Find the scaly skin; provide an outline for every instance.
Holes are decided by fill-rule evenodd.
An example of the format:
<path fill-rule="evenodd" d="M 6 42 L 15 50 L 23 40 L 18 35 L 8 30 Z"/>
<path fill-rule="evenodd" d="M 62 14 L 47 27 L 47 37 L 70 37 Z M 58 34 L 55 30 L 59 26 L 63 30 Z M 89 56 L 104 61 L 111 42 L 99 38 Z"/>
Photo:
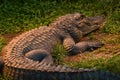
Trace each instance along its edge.
<path fill-rule="evenodd" d="M 94 69 L 75 69 L 73 68 L 60 65 L 57 65 L 53 64 L 52 56 L 51 55 L 56 44 L 59 43 L 63 44 L 63 45 L 66 49 L 66 50 L 72 54 L 76 54 L 82 52 L 83 52 L 92 48 L 98 48 L 102 46 L 103 44 L 100 42 L 80 42 L 80 39 L 85 35 L 99 28 L 102 23 L 103 25 L 103 18 L 101 17 L 93 17 L 89 18 L 84 16 L 84 15 L 77 13 L 73 14 L 70 14 L 63 16 L 59 18 L 48 26 L 37 28 L 22 34 L 14 39 L 4 48 L 2 52 L 7 55 L 3 56 L 3 61 L 1 60 L 2 63 L 4 60 L 4 63 L 3 74 L 9 76 L 11 80 L 119 80 L 120 78 L 120 76 L 112 73 Z M 3 66 L 3 63 L 0 64 Z"/>

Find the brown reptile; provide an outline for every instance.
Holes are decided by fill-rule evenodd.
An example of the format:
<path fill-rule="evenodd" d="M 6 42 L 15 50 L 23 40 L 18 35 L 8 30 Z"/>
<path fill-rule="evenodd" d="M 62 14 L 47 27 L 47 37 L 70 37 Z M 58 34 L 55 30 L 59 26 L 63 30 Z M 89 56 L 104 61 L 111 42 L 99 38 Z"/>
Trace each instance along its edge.
<path fill-rule="evenodd" d="M 87 17 L 84 15 L 77 13 L 74 14 L 68 14 L 57 19 L 52 23 L 48 26 L 46 26 L 34 29 L 24 33 L 19 36 L 15 38 L 4 48 L 2 52 L 5 54 L 1 59 L 0 68 L 2 71 L 0 72 L 4 75 L 9 76 L 10 79 L 13 80 L 120 80 L 120 76 L 113 73 L 101 70 L 91 69 L 86 69 L 80 68 L 78 69 L 64 66 L 60 65 L 55 65 L 53 62 L 52 56 L 53 50 L 55 47 L 57 43 L 61 43 L 71 55 L 84 52 L 84 51 L 93 49 L 100 48 L 104 44 L 98 41 L 87 41 L 81 42 L 80 39 L 85 35 L 95 30 L 100 28 L 104 21 L 104 19 L 102 16 L 92 17 Z"/>

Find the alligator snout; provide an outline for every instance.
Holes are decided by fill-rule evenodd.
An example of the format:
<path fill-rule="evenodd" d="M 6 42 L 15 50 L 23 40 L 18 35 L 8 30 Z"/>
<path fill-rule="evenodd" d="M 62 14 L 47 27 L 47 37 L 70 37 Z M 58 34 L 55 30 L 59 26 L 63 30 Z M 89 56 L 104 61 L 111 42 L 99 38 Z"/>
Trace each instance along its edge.
<path fill-rule="evenodd" d="M 98 16 L 94 17 L 89 17 L 88 20 L 92 22 L 93 25 L 100 25 L 104 23 L 105 21 L 105 17 L 103 16 Z"/>
<path fill-rule="evenodd" d="M 100 28 L 102 28 L 103 24 L 104 26 L 105 18 L 102 16 L 96 16 L 94 17 L 87 17 L 82 20 L 79 26 L 81 28 L 79 28 L 83 33 L 83 35 L 85 35 Z"/>

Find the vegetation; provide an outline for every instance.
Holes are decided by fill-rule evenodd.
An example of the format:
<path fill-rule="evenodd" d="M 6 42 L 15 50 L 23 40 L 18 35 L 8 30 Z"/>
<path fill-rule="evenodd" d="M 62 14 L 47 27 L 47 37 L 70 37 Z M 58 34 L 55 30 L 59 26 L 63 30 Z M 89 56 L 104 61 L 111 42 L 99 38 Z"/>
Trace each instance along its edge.
<path fill-rule="evenodd" d="M 1 50 L 6 44 L 6 42 L 5 38 L 4 38 L 0 36 L 0 52 Z"/>
<path fill-rule="evenodd" d="M 81 61 L 77 62 L 73 61 L 75 62 L 70 61 L 63 64 L 68 65 L 79 68 L 93 68 L 105 70 L 110 71 L 116 73 L 120 73 L 120 66 L 119 68 L 120 60 L 120 55 L 113 56 L 110 58 L 98 58 L 94 55 L 88 54 L 85 56 L 89 59 L 82 59 Z"/>
<path fill-rule="evenodd" d="M 0 73 L 0 80 L 11 80 L 10 77 L 5 75 L 3 77 Z"/>
<path fill-rule="evenodd" d="M 79 12 L 86 15 L 90 16 L 97 15 L 105 15 L 107 20 L 107 22 L 102 32 L 114 33 L 118 33 L 120 30 L 120 26 L 119 28 L 120 23 L 119 22 L 120 18 L 119 13 L 120 15 L 120 1 L 118 0 L 74 0 L 76 1 L 68 0 L 45 0 L 47 1 L 41 0 L 23 0 L 25 1 L 19 0 L 1 0 L 0 3 L 0 34 L 11 33 L 15 33 L 32 29 L 33 28 L 38 27 L 43 25 L 47 25 L 57 17 L 62 15 L 65 14 L 70 13 Z"/>
<path fill-rule="evenodd" d="M 105 33 L 112 36 L 113 37 L 108 37 L 102 38 L 102 40 L 106 45 L 118 46 L 114 48 L 104 47 L 98 50 L 97 49 L 97 53 L 102 52 L 106 54 L 113 53 L 120 48 L 120 45 L 118 45 L 120 42 L 120 36 L 117 37 L 115 36 L 120 34 L 120 1 L 118 0 L 0 0 L 0 43 L 0 50 L 6 45 L 6 41 L 4 37 L 4 34 L 17 33 L 26 31 L 34 28 L 37 27 L 50 24 L 56 17 L 69 13 L 73 13 L 78 12 L 87 15 L 87 16 L 104 15 L 106 19 L 106 23 L 104 28 L 102 28 L 100 32 L 103 33 Z M 63 59 L 64 55 L 60 53 L 66 53 L 66 52 L 62 46 L 57 45 L 55 51 L 54 49 L 54 53 L 59 53 L 52 56 L 54 57 L 56 63 L 58 64 L 58 63 L 72 66 L 77 67 L 90 68 L 94 67 L 97 68 L 112 71 L 118 73 L 120 73 L 120 67 L 119 69 L 120 63 L 120 56 L 115 54 L 119 54 L 120 51 L 108 58 L 97 58 L 93 55 L 89 54 L 85 56 L 90 59 L 84 59 L 78 62 L 64 62 Z M 92 33 L 90 36 L 93 40 L 94 38 L 93 34 Z"/>
<path fill-rule="evenodd" d="M 55 63 L 58 64 L 63 64 L 64 60 L 62 59 L 66 56 L 64 55 L 67 55 L 67 51 L 65 49 L 62 45 L 61 46 L 59 42 L 54 49 L 54 50 L 52 55 Z"/>

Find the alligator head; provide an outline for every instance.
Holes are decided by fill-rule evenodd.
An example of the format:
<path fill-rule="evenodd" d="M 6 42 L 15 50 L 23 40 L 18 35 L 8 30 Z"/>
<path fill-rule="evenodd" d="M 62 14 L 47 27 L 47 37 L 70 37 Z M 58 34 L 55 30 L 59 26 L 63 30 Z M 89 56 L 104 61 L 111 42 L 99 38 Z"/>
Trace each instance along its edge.
<path fill-rule="evenodd" d="M 50 26 L 55 27 L 64 31 L 64 30 L 68 32 L 75 41 L 76 42 L 78 42 L 81 38 L 83 36 L 95 30 L 100 28 L 103 24 L 105 21 L 104 17 L 102 16 L 91 17 L 87 17 L 84 15 L 79 13 L 75 13 L 73 14 L 68 14 L 64 16 L 62 16 L 58 18 L 52 23 L 48 26 Z"/>
<path fill-rule="evenodd" d="M 85 15 L 79 14 L 75 14 L 80 17 L 77 17 L 77 21 L 75 22 L 77 22 L 77 26 L 76 26 L 81 32 L 82 30 L 83 35 L 85 35 L 95 30 L 100 28 L 104 25 L 105 19 L 103 16 L 87 17 Z"/>
<path fill-rule="evenodd" d="M 76 13 L 72 14 L 68 14 L 64 16 L 62 16 L 58 18 L 52 23 L 48 26 L 58 27 L 57 28 L 65 30 L 65 29 L 69 31 L 69 33 L 72 33 L 73 31 L 77 31 L 72 28 L 77 28 L 79 30 L 84 34 L 82 35 L 85 35 L 95 30 L 100 28 L 103 24 L 105 21 L 104 17 L 102 16 L 88 17 L 87 17 L 84 15 L 79 13 Z M 74 32 L 73 34 L 75 34 Z"/>

